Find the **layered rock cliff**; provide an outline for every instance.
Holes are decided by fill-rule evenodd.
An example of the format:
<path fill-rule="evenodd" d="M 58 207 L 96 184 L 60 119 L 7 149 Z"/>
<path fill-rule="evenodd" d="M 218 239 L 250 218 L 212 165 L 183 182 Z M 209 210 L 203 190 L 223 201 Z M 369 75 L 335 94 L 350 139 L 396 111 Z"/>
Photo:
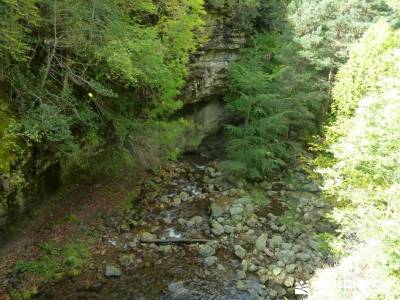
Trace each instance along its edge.
<path fill-rule="evenodd" d="M 223 98 L 227 90 L 228 70 L 229 64 L 239 58 L 239 51 L 246 40 L 245 34 L 234 22 L 235 13 L 232 9 L 222 8 L 208 8 L 206 31 L 209 35 L 208 42 L 193 55 L 190 66 L 190 74 L 185 90 L 184 88 L 183 99 L 185 104 L 183 116 L 194 123 L 194 127 L 188 134 L 188 140 L 193 140 L 194 136 L 199 142 L 208 135 L 218 130 L 226 121 L 230 117 L 224 112 Z M 192 143 L 184 149 L 190 151 L 194 150 L 198 144 Z"/>
<path fill-rule="evenodd" d="M 199 49 L 192 58 L 192 62 L 190 65 L 190 74 L 187 85 L 184 92 L 184 97 L 185 103 L 190 103 L 213 100 L 224 95 L 227 87 L 226 83 L 227 79 L 229 63 L 238 58 L 240 47 L 245 43 L 245 34 L 235 27 L 232 21 L 233 15 L 233 11 L 217 11 L 209 10 L 207 17 L 207 22 L 206 31 L 210 34 L 210 38 L 203 48 Z"/>

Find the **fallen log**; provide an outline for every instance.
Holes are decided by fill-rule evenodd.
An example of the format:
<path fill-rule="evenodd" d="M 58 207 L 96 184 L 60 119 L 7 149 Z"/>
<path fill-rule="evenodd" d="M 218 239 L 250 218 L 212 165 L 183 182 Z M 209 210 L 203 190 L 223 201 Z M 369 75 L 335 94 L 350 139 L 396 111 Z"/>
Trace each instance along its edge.
<path fill-rule="evenodd" d="M 166 239 L 164 240 L 159 239 L 155 240 L 140 240 L 141 243 L 147 243 L 152 244 L 150 243 L 159 244 L 187 244 L 204 243 L 211 242 L 214 240 L 202 239 Z"/>

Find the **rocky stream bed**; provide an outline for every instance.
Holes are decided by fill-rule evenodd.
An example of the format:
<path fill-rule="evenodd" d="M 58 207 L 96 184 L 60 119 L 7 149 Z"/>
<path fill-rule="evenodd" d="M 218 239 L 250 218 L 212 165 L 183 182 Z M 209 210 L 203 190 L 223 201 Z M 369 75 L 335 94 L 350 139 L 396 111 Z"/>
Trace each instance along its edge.
<path fill-rule="evenodd" d="M 331 230 L 331 225 L 323 218 L 329 207 L 320 198 L 317 184 L 308 179 L 300 164 L 285 179 L 248 184 L 240 181 L 228 182 L 217 169 L 215 161 L 208 161 L 196 156 L 172 164 L 160 173 L 144 180 L 140 194 L 129 209 L 105 218 L 93 231 L 93 235 L 100 239 L 101 249 L 94 250 L 88 267 L 80 275 L 68 278 L 50 286 L 41 288 L 34 298 L 41 299 L 229 299 L 301 299 L 306 297 L 308 280 L 316 268 L 329 262 L 315 234 Z"/>

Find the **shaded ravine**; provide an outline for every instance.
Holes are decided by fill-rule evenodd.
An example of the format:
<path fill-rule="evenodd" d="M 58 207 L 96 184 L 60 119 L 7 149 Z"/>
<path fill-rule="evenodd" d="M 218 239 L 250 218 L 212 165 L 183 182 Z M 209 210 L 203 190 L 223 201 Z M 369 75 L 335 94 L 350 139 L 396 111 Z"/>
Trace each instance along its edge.
<path fill-rule="evenodd" d="M 100 240 L 92 252 L 92 257 L 87 269 L 79 276 L 65 279 L 52 286 L 42 288 L 34 298 L 41 299 L 230 299 L 280 299 L 284 296 L 295 299 L 294 285 L 301 280 L 307 281 L 315 268 L 325 262 L 312 237 L 315 231 L 326 231 L 321 220 L 326 208 L 324 203 L 319 200 L 317 188 L 299 172 L 296 184 L 283 181 L 265 182 L 250 186 L 267 195 L 267 202 L 258 204 L 251 200 L 242 182 L 228 183 L 217 169 L 215 161 L 206 160 L 198 156 L 191 156 L 172 164 L 158 174 L 145 180 L 140 197 L 135 200 L 131 208 L 112 216 L 107 216 L 92 234 Z M 285 224 L 278 220 L 296 208 L 305 218 L 301 224 Z M 192 239 L 210 240 L 207 244 L 187 243 L 158 245 L 151 240 Z"/>
<path fill-rule="evenodd" d="M 91 263 L 97 267 L 78 277 L 63 281 L 52 287 L 43 290 L 37 295 L 37 299 L 74 299 L 78 298 L 97 299 L 251 299 L 249 295 L 234 288 L 235 281 L 234 270 L 224 270 L 222 279 L 221 273 L 204 269 L 203 259 L 198 253 L 198 245 L 192 244 L 157 246 L 153 244 L 142 244 L 139 240 L 148 238 L 161 239 L 181 239 L 185 238 L 198 239 L 212 239 L 208 219 L 210 214 L 208 194 L 202 182 L 203 177 L 206 172 L 206 161 L 193 157 L 171 167 L 171 171 L 160 178 L 153 178 L 145 182 L 142 197 L 135 201 L 134 207 L 128 215 L 118 216 L 116 220 L 105 220 L 102 238 L 106 251 L 103 259 Z M 122 270 L 122 276 L 98 278 L 108 265 Z M 229 266 L 234 259 L 230 253 L 220 251 L 219 258 Z"/>

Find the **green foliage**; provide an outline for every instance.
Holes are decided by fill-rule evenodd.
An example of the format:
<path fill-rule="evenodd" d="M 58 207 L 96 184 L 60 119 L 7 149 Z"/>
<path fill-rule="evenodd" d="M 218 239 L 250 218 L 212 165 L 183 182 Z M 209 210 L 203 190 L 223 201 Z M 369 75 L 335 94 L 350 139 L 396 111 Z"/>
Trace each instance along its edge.
<path fill-rule="evenodd" d="M 296 228 L 298 229 L 302 229 L 304 225 L 302 222 L 301 217 L 298 212 L 295 211 L 297 210 L 290 208 L 292 209 L 287 210 L 284 215 L 280 216 L 278 219 L 279 223 L 285 226 L 290 230 L 292 230 Z"/>
<path fill-rule="evenodd" d="M 330 160 L 324 159 L 325 163 L 318 168 L 324 179 L 324 192 L 330 198 L 335 200 L 337 208 L 333 211 L 332 216 L 340 226 L 340 236 L 332 242 L 340 246 L 342 254 L 346 254 L 361 242 L 379 241 L 386 252 L 387 270 L 399 278 L 399 258 L 398 249 L 400 227 L 398 222 L 400 215 L 400 174 L 398 166 L 400 133 L 400 73 L 396 65 L 399 60 L 400 38 L 399 32 L 393 29 L 387 24 L 381 21 L 371 27 L 361 40 L 352 47 L 349 61 L 340 69 L 334 91 L 334 110 L 336 117 L 328 128 L 325 147 Z"/>
<path fill-rule="evenodd" d="M 145 131 L 164 132 L 168 142 L 172 144 L 172 136 L 177 137 L 176 130 L 177 123 L 168 124 L 168 118 L 183 105 L 178 97 L 186 79 L 190 54 L 205 41 L 203 17 L 205 13 L 202 0 L 163 0 L 159 1 L 145 0 L 80 1 L 64 0 L 36 0 L 22 1 L 8 0 L 0 2 L 0 72 L 1 100 L 7 107 L 7 113 L 0 112 L 0 168 L 7 173 L 23 164 L 23 156 L 32 149 L 44 149 L 49 156 L 83 165 L 102 148 L 111 144 L 116 147 L 126 147 L 134 137 L 140 136 Z M 174 156 L 172 149 L 165 156 Z"/>
<path fill-rule="evenodd" d="M 229 110 L 241 119 L 241 125 L 231 125 L 227 127 L 228 136 L 227 159 L 223 167 L 234 174 L 250 178 L 257 178 L 273 175 L 284 167 L 296 154 L 302 143 L 315 133 L 328 113 L 333 81 L 337 68 L 343 64 L 348 56 L 348 48 L 351 43 L 360 37 L 370 24 L 380 17 L 389 17 L 394 14 L 384 1 L 341 1 L 325 0 L 323 1 L 293 1 L 289 4 L 287 23 L 278 27 L 271 27 L 280 33 L 279 39 L 276 34 L 256 34 L 242 54 L 241 59 L 230 67 L 230 85 L 227 100 Z M 275 14 L 285 15 L 281 6 L 271 6 L 280 9 Z M 254 4 L 257 10 L 261 10 L 262 4 Z M 380 66 L 375 73 L 377 74 L 385 68 Z M 343 100 L 349 103 L 348 99 Z"/>
<path fill-rule="evenodd" d="M 337 83 L 333 91 L 335 100 L 333 107 L 335 114 L 337 118 L 346 117 L 353 115 L 360 99 L 369 94 L 378 93 L 382 91 L 379 78 L 383 76 L 389 77 L 394 75 L 392 56 L 395 55 L 395 50 L 399 45 L 399 41 L 396 33 L 391 30 L 388 24 L 384 22 L 380 22 L 370 30 L 368 34 L 358 43 L 351 47 L 350 61 L 340 70 L 337 76 Z"/>
<path fill-rule="evenodd" d="M 227 161 L 222 166 L 235 174 L 251 178 L 257 178 L 274 175 L 277 171 L 281 170 L 295 154 L 300 145 L 301 137 L 307 135 L 315 130 L 323 95 L 323 89 L 317 80 L 317 74 L 307 67 L 306 63 L 297 55 L 295 45 L 287 43 L 289 38 L 283 39 L 271 34 L 260 34 L 255 36 L 249 48 L 243 50 L 241 59 L 230 67 L 230 93 L 227 98 L 228 108 L 231 112 L 241 117 L 243 123 L 239 125 L 231 125 L 227 127 L 229 140 L 227 150 L 228 154 Z"/>
<path fill-rule="evenodd" d="M 61 279 L 64 275 L 70 275 L 79 273 L 85 265 L 89 256 L 88 248 L 82 244 L 67 244 L 64 246 L 53 244 L 44 243 L 39 245 L 41 253 L 39 257 L 35 260 L 29 261 L 21 261 L 17 262 L 14 268 L 14 272 L 18 274 L 21 273 L 25 273 L 37 275 L 46 281 L 52 281 Z"/>
<path fill-rule="evenodd" d="M 385 1 L 379 0 L 369 1 L 347 0 L 315 0 L 311 1 L 292 1 L 289 9 L 290 21 L 295 32 L 295 39 L 302 47 L 301 55 L 309 61 L 319 70 L 328 70 L 333 67 L 334 71 L 346 61 L 348 54 L 348 46 L 359 38 L 378 17 L 390 15 L 390 10 Z"/>
<path fill-rule="evenodd" d="M 243 31 L 250 32 L 258 31 L 265 32 L 280 29 L 285 20 L 285 8 L 289 0 L 271 0 L 267 1 L 259 0 L 207 0 L 206 4 L 211 7 L 220 11 L 226 11 L 232 14 L 232 22 L 235 27 Z"/>
<path fill-rule="evenodd" d="M 145 165 L 152 167 L 152 168 L 159 167 L 162 160 L 168 159 L 175 160 L 180 153 L 179 152 L 181 140 L 185 136 L 183 134 L 189 123 L 181 118 L 180 120 L 165 122 L 167 121 L 154 121 L 138 124 L 134 131 L 137 133 L 132 135 L 129 141 L 131 147 L 131 151 L 138 160 Z"/>
<path fill-rule="evenodd" d="M 333 252 L 331 251 L 336 249 L 332 249 L 332 244 L 335 237 L 333 234 L 329 233 L 319 233 L 314 236 L 314 240 L 316 241 L 318 249 L 318 252 L 323 254 L 324 256 L 328 256 L 337 253 L 331 253 Z"/>
<path fill-rule="evenodd" d="M 39 21 L 38 7 L 37 9 L 36 3 L 39 1 L 33 0 L 20 1 L 16 0 L 6 0 L 0 2 L 0 60 L 9 64 L 11 60 L 22 61 L 26 61 L 28 58 L 28 52 L 31 48 L 28 42 L 29 38 L 28 37 L 32 29 Z M 4 66 L 3 64 L 0 68 L 3 70 Z"/>

